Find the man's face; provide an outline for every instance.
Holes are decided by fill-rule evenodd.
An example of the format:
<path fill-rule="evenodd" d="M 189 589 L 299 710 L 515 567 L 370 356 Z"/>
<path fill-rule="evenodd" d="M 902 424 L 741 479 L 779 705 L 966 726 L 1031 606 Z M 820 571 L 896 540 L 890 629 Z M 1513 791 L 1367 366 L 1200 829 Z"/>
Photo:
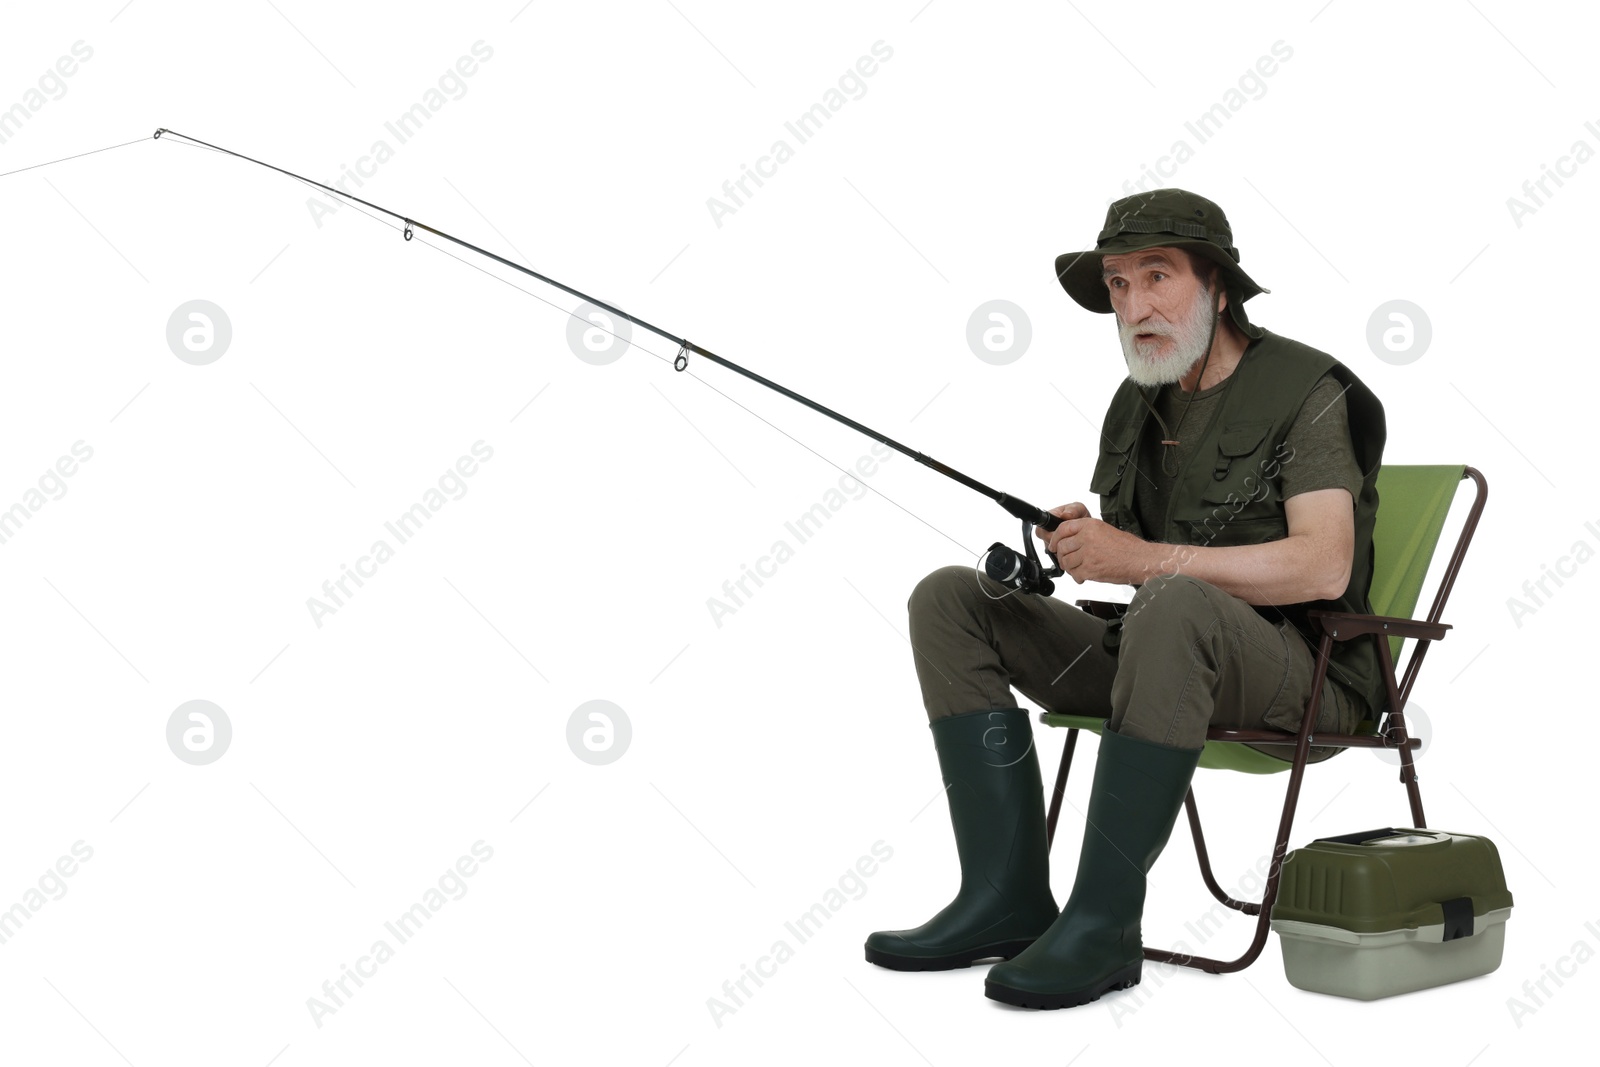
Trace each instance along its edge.
<path fill-rule="evenodd" d="M 1155 248 L 1103 258 L 1103 276 L 1118 324 L 1119 336 L 1131 377 L 1138 385 L 1156 385 L 1179 381 L 1204 355 L 1211 342 L 1217 313 L 1214 295 L 1192 271 L 1187 255 L 1174 248 Z"/>

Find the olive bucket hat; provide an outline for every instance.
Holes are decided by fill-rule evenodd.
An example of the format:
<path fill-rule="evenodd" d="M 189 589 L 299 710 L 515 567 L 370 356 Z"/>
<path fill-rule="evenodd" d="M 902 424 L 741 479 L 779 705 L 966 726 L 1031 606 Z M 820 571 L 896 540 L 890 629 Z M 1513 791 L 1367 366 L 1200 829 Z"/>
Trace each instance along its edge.
<path fill-rule="evenodd" d="M 1157 247 L 1182 247 L 1217 263 L 1229 298 L 1228 308 L 1237 326 L 1249 337 L 1260 337 L 1262 328 L 1250 325 L 1242 304 L 1258 293 L 1271 292 L 1255 283 L 1239 266 L 1240 253 L 1233 243 L 1231 229 L 1223 210 L 1210 200 L 1180 188 L 1163 188 L 1126 197 L 1111 204 L 1094 249 L 1060 254 L 1055 261 L 1056 274 L 1063 288 L 1077 303 L 1091 311 L 1107 315 L 1113 310 L 1102 274 L 1102 257 Z"/>

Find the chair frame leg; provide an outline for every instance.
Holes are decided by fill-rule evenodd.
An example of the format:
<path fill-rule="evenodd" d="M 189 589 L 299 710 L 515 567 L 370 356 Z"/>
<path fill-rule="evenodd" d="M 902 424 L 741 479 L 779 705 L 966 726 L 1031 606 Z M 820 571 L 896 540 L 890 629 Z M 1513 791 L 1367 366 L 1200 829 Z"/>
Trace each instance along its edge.
<path fill-rule="evenodd" d="M 1052 844 L 1064 796 L 1064 792 L 1080 730 L 1076 728 L 1069 728 L 1050 802 L 1047 818 L 1047 854 Z"/>
<path fill-rule="evenodd" d="M 1277 895 L 1313 737 L 1313 726 L 1320 710 L 1321 693 L 1333 642 L 1331 635 L 1322 635 L 1312 687 L 1313 694 L 1296 737 L 1290 774 L 1262 900 L 1258 903 L 1229 898 L 1212 871 L 1192 785 L 1185 795 L 1185 807 L 1202 879 L 1210 893 L 1225 906 L 1257 918 L 1254 935 L 1246 951 L 1235 959 L 1226 961 L 1154 948 L 1143 949 L 1146 960 L 1184 966 L 1216 974 L 1240 971 L 1251 965 L 1264 949 L 1270 931 L 1271 913 Z M 1406 788 L 1415 827 L 1425 828 L 1420 795 L 1402 709 L 1389 715 L 1388 731 L 1397 746 L 1402 768 L 1400 777 Z M 1069 728 L 1050 802 L 1047 823 L 1047 851 L 1053 840 L 1079 732 L 1078 728 Z M 1387 640 L 1375 637 L 1380 642 L 1380 654 L 1390 690 L 1391 707 L 1402 708 L 1394 682 L 1393 666 Z"/>
<path fill-rule="evenodd" d="M 1377 644 L 1391 709 L 1386 724 L 1386 737 L 1397 746 L 1401 767 L 1399 776 L 1407 791 L 1414 828 L 1427 828 L 1413 756 L 1409 743 L 1410 736 L 1405 723 L 1403 707 L 1404 701 L 1396 684 L 1392 653 L 1388 638 L 1374 633 L 1372 638 Z M 1409 683 L 1413 674 L 1412 668 L 1408 666 L 1406 691 L 1409 696 Z"/>
<path fill-rule="evenodd" d="M 1270 910 L 1276 894 L 1282 858 L 1287 854 L 1287 843 L 1304 773 L 1311 734 L 1310 727 L 1315 720 L 1318 700 L 1315 696 L 1305 717 L 1296 743 L 1296 758 L 1293 765 L 1264 898 L 1260 904 L 1232 900 L 1222 890 L 1211 869 L 1192 787 L 1186 792 L 1185 805 L 1203 878 L 1213 895 L 1225 904 L 1242 912 L 1259 916 L 1255 936 L 1248 950 L 1236 960 L 1223 961 L 1151 948 L 1144 949 L 1145 959 L 1192 967 L 1216 974 L 1240 970 L 1254 962 L 1264 947 L 1270 927 Z M 1047 817 L 1047 849 L 1052 844 L 1079 731 L 1069 727 Z M 1320 694 L 1323 666 L 1318 671 L 1313 692 Z"/>
<path fill-rule="evenodd" d="M 1186 796 L 1185 803 L 1190 829 L 1203 879 L 1208 889 L 1218 901 L 1233 909 L 1249 915 L 1259 915 L 1261 904 L 1236 900 L 1228 896 L 1217 881 L 1212 870 L 1192 786 Z"/>
<path fill-rule="evenodd" d="M 1332 638 L 1323 636 L 1323 654 L 1319 658 L 1313 681 L 1313 698 L 1304 716 L 1297 736 L 1290 776 L 1262 900 L 1257 905 L 1233 901 L 1223 893 L 1210 871 L 1191 790 L 1186 801 L 1197 852 L 1208 887 L 1221 902 L 1258 917 L 1252 942 L 1241 956 L 1227 961 L 1155 948 L 1145 948 L 1144 955 L 1147 960 L 1190 967 L 1217 974 L 1243 970 L 1256 960 L 1265 946 L 1270 929 L 1271 909 L 1276 899 L 1283 860 L 1286 854 L 1305 770 L 1327 662 L 1326 654 L 1331 646 Z"/>
<path fill-rule="evenodd" d="M 1210 868 L 1192 788 L 1185 800 L 1202 876 L 1213 895 L 1225 905 L 1257 917 L 1255 933 L 1245 953 L 1230 962 L 1147 947 L 1144 952 L 1145 959 L 1190 967 L 1218 974 L 1243 970 L 1257 959 L 1264 948 L 1270 929 L 1272 907 L 1275 903 L 1308 757 L 1333 638 L 1325 634 L 1321 639 L 1312 689 L 1314 695 L 1305 713 L 1296 740 L 1289 781 L 1262 900 L 1257 904 L 1232 900 L 1220 889 Z M 1402 712 L 1396 714 L 1391 728 L 1397 730 L 1403 775 L 1417 827 L 1423 827 L 1420 797 L 1414 771 L 1408 772 L 1412 755 L 1407 745 Z M 1381 642 L 1381 655 L 1395 708 L 1401 707 L 1394 691 L 1393 668 L 1386 640 Z"/>

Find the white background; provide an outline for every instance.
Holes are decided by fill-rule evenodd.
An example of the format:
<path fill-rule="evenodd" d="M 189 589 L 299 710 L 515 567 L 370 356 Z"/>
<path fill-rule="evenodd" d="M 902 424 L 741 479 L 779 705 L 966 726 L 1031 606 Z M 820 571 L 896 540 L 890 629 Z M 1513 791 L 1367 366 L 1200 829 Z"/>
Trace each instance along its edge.
<path fill-rule="evenodd" d="M 0 393 L 0 507 L 21 503 L 78 440 L 94 450 L 0 548 L 7 659 L 0 906 L 44 900 L 0 947 L 5 1062 L 94 1064 L 927 1062 L 1129 1063 L 1161 1055 L 1483 1065 L 1553 1058 L 1582 1035 L 1600 978 L 1589 817 L 1593 684 L 1588 612 L 1600 574 L 1593 468 L 1589 254 L 1600 165 L 1584 164 L 1518 225 L 1506 201 L 1593 132 L 1592 35 L 1573 5 L 1479 3 L 1023 4 L 903 3 L 349 4 L 104 2 L 9 9 L 0 43 L 0 107 L 28 111 L 0 146 L 0 172 L 142 137 L 141 143 L 4 178 L 5 388 Z M 1053 256 L 1092 245 L 1106 206 L 1182 138 L 1194 155 L 1164 179 L 1220 202 L 1262 295 L 1253 320 L 1345 360 L 1386 403 L 1389 463 L 1470 462 L 1489 478 L 1490 502 L 1413 700 L 1437 729 L 1420 763 L 1430 824 L 1495 839 L 1516 899 L 1502 967 L 1486 978 L 1367 1005 L 1299 991 L 1285 981 L 1276 936 L 1254 968 L 1229 976 L 1148 971 L 1139 990 L 1068 1012 L 1018 1013 L 983 998 L 981 969 L 908 976 L 862 961 L 868 931 L 919 924 L 952 895 L 958 872 L 905 630 L 905 599 L 920 576 L 1019 532 L 998 507 L 900 456 L 880 465 L 871 494 L 851 500 L 804 546 L 783 525 L 823 500 L 840 473 L 751 413 L 850 468 L 871 442 L 703 360 L 675 376 L 659 336 L 603 367 L 577 359 L 565 340 L 573 298 L 463 253 L 543 303 L 344 207 L 316 223 L 307 186 L 243 161 L 149 135 L 161 125 L 329 182 L 385 139 L 394 151 L 357 194 L 529 264 L 1044 507 L 1086 498 L 1101 413 L 1125 370 L 1110 320 L 1083 312 L 1054 281 Z M 1394 768 L 1367 752 L 1311 770 L 1292 842 L 1409 820 Z M 1218 878 L 1236 888 L 1268 849 L 1284 780 L 1200 772 Z M 306 606 L 481 439 L 494 451 L 449 503 L 319 627 Z M 493 856 L 332 1015 L 307 1006 L 480 840 Z M 1146 943 L 1170 946 L 1210 907 L 1182 827 L 1152 877 Z M 167 748 L 167 719 L 194 698 L 223 707 L 234 735 L 221 759 L 192 767 Z M 220 305 L 234 333 L 221 359 L 193 367 L 167 347 L 168 316 L 194 298 Z M 968 316 L 994 298 L 1025 309 L 1032 345 L 1004 367 L 980 361 L 965 342 Z M 566 743 L 573 710 L 599 698 L 626 711 L 632 744 L 609 766 L 583 763 Z M 1379 359 L 1365 339 L 1373 310 L 1397 298 L 1426 310 L 1432 344 L 1404 366 Z M 806 944 L 784 931 L 881 840 L 894 853 Z M 893 50 L 812 140 L 799 145 L 783 124 L 819 102 L 878 40 Z M 783 537 L 796 554 L 718 626 L 706 602 Z M 781 137 L 795 154 L 718 226 L 706 204 Z M 1203 145 L 1187 129 L 1282 42 L 1293 51 Z M 707 1003 L 783 937 L 795 955 L 719 1025 Z M 1068 895 L 1094 747 L 1070 787 L 1053 882 Z M 444 79 L 441 105 L 403 145 L 385 129 Z M 1585 561 L 1534 606 L 1522 589 L 1580 543 Z M 81 40 L 93 55 L 37 99 L 26 95 Z M 1249 940 L 1241 918 L 1203 946 L 1232 956 Z M 445 77 L 478 40 L 493 51 L 469 78 Z M 80 840 L 93 856 L 57 882 L 46 874 Z M 1129 593 L 1068 583 L 1060 597 Z M 1063 739 L 1038 730 L 1047 766 Z"/>

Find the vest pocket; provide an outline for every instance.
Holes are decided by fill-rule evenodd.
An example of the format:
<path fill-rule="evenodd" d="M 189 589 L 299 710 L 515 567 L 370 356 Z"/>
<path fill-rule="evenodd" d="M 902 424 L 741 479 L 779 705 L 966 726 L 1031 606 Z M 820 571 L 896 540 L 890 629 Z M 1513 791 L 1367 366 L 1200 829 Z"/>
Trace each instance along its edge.
<path fill-rule="evenodd" d="M 1212 468 L 1202 484 L 1201 499 L 1207 503 L 1224 505 L 1239 510 L 1241 500 L 1249 502 L 1245 507 L 1255 504 L 1272 503 L 1275 499 L 1274 485 L 1280 464 L 1274 462 L 1267 446 L 1267 435 L 1273 424 L 1270 419 L 1229 425 L 1219 436 Z"/>
<path fill-rule="evenodd" d="M 1255 544 L 1287 537 L 1287 527 L 1275 484 L 1279 464 L 1274 462 L 1268 435 L 1274 423 L 1268 419 L 1229 424 L 1217 437 L 1217 448 L 1211 471 L 1202 473 L 1201 508 L 1185 516 L 1196 544 L 1223 546 Z M 1204 461 L 1197 457 L 1197 466 Z"/>
<path fill-rule="evenodd" d="M 1117 511 L 1117 502 L 1122 481 L 1128 474 L 1128 467 L 1133 463 L 1132 450 L 1138 424 L 1130 424 L 1104 434 L 1099 455 L 1089 483 L 1089 491 L 1098 494 L 1100 511 L 1103 520 L 1118 526 L 1124 525 L 1112 517 Z"/>

